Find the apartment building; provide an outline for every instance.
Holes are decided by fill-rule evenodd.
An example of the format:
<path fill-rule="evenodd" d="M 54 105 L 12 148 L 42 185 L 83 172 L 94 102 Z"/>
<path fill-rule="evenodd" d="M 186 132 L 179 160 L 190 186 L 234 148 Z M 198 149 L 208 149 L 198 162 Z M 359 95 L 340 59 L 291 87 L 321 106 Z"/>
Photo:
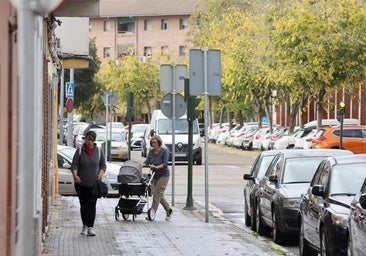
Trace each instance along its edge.
<path fill-rule="evenodd" d="M 188 20 L 194 9 L 196 0 L 102 0 L 100 6 L 100 17 L 90 18 L 90 38 L 96 38 L 97 54 L 102 62 L 110 58 L 114 59 L 119 58 L 130 53 L 136 54 L 142 61 L 160 55 L 160 53 L 172 56 L 174 61 L 179 62 L 182 57 L 187 57 L 191 46 L 186 40 L 186 36 L 188 25 Z"/>

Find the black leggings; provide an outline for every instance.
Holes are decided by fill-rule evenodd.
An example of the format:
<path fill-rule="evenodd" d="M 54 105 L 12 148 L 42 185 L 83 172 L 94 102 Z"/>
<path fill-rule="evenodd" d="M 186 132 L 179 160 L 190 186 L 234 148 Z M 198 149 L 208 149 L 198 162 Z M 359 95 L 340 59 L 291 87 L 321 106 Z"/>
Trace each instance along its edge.
<path fill-rule="evenodd" d="M 85 225 L 88 227 L 93 227 L 96 215 L 96 207 L 97 197 L 96 197 L 92 195 L 92 187 L 86 187 L 75 183 L 75 188 L 78 195 L 79 200 L 80 204 L 80 212 L 83 225 Z"/>

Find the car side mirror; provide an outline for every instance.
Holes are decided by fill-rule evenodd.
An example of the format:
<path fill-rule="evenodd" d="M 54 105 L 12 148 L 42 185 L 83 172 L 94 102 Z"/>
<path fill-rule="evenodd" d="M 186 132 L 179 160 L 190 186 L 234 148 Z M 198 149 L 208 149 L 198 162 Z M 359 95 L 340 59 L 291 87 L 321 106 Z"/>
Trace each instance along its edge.
<path fill-rule="evenodd" d="M 325 193 L 324 190 L 324 186 L 322 185 L 317 185 L 313 186 L 312 190 L 312 194 L 317 196 L 324 197 Z"/>
<path fill-rule="evenodd" d="M 362 194 L 359 199 L 360 204 L 362 208 L 366 209 L 366 194 Z"/>
<path fill-rule="evenodd" d="M 244 174 L 243 177 L 244 180 L 250 180 L 254 181 L 254 177 L 249 174 Z"/>
<path fill-rule="evenodd" d="M 155 135 L 155 131 L 153 130 L 154 129 L 150 130 L 150 135 L 151 137 Z"/>
<path fill-rule="evenodd" d="M 269 176 L 269 181 L 274 183 L 278 183 L 278 176 L 275 174 Z"/>
<path fill-rule="evenodd" d="M 64 163 L 62 166 L 62 168 L 66 169 L 70 169 L 71 167 L 72 166 L 68 163 Z"/>

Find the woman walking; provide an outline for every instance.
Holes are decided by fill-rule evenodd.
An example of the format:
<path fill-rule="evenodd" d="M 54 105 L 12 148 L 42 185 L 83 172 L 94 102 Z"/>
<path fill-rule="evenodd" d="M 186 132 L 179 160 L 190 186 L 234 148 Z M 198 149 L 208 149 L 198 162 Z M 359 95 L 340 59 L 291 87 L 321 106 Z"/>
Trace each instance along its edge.
<path fill-rule="evenodd" d="M 72 173 L 74 180 L 75 187 L 80 203 L 80 210 L 83 227 L 82 228 L 81 235 L 95 236 L 96 234 L 94 230 L 93 230 L 96 213 L 96 207 L 97 197 L 92 194 L 93 187 L 97 180 L 101 180 L 106 170 L 106 163 L 104 155 L 96 145 L 95 141 L 96 137 L 96 133 L 93 131 L 88 131 L 85 137 L 85 142 L 81 148 L 75 152 L 71 168 Z"/>
<path fill-rule="evenodd" d="M 165 189 L 168 183 L 170 174 L 168 166 L 169 153 L 167 149 L 162 147 L 162 141 L 160 136 L 156 135 L 150 138 L 150 144 L 151 148 L 145 161 L 144 160 L 144 165 L 150 167 L 154 174 L 153 180 L 152 182 L 154 186 L 153 200 L 151 208 L 148 211 L 148 219 L 152 221 L 155 219 L 155 215 L 158 208 L 159 204 L 162 204 L 166 212 L 166 220 L 170 219 L 173 211 L 164 196 Z"/>

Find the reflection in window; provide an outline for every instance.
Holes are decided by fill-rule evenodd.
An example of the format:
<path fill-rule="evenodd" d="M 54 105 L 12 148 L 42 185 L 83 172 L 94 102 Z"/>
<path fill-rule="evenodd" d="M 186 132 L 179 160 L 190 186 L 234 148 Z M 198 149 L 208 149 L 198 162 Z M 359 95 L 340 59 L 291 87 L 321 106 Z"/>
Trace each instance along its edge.
<path fill-rule="evenodd" d="M 286 162 L 283 175 L 283 183 L 310 183 L 318 166 L 322 160 L 324 158 L 322 157 L 308 157 L 306 158 L 295 158 L 287 159 Z"/>

